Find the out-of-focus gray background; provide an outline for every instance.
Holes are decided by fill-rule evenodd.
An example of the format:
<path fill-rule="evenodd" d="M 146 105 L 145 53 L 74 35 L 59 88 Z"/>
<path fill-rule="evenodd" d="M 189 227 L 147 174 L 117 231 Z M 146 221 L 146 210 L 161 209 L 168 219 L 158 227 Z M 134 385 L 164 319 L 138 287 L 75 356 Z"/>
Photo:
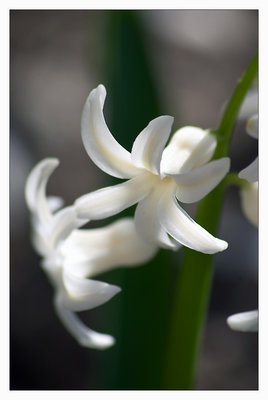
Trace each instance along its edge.
<path fill-rule="evenodd" d="M 94 387 L 95 372 L 94 365 L 99 353 L 78 347 L 74 341 L 65 334 L 54 313 L 52 305 L 52 290 L 39 266 L 39 260 L 32 250 L 29 240 L 29 218 L 24 200 L 24 182 L 31 168 L 41 159 L 52 156 L 60 159 L 60 164 L 49 184 L 49 192 L 64 197 L 68 205 L 78 196 L 105 185 L 105 176 L 88 158 L 82 144 L 80 133 L 81 110 L 88 93 L 102 81 L 103 46 L 107 11 L 48 11 L 14 11 L 10 13 L 11 44 L 10 63 L 11 93 L 11 275 L 11 389 L 89 389 Z M 164 112 L 175 117 L 174 129 L 187 124 L 216 129 L 225 103 L 230 96 L 238 79 L 253 57 L 258 47 L 258 12 L 253 10 L 149 10 L 140 12 L 143 26 L 146 47 Z M 197 389 L 257 389 L 257 334 L 232 332 L 226 325 L 226 317 L 233 313 L 257 308 L 257 231 L 244 217 L 241 211 L 238 191 L 234 189 L 227 192 L 219 236 L 229 242 L 229 249 L 215 257 L 215 275 L 208 322 L 199 370 Z M 237 125 L 231 148 L 232 170 L 238 171 L 246 166 L 256 155 L 257 143 L 245 134 L 245 118 L 256 108 L 257 94 L 253 92 Z"/>

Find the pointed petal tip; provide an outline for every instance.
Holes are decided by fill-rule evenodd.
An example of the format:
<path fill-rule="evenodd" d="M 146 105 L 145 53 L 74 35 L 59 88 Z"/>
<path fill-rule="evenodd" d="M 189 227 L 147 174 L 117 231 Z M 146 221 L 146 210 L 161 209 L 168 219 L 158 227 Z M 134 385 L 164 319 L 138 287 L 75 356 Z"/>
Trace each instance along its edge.
<path fill-rule="evenodd" d="M 199 250 L 196 246 L 196 249 L 194 250 L 207 254 L 215 254 L 219 252 L 221 252 L 227 249 L 228 248 L 228 244 L 226 241 L 216 238 L 211 235 L 214 240 L 213 239 L 211 244 L 208 248 L 208 245 L 207 247 L 203 245 Z"/>
<path fill-rule="evenodd" d="M 77 339 L 79 344 L 84 347 L 85 347 L 98 350 L 105 350 L 111 347 L 115 344 L 116 341 L 114 337 L 110 335 L 106 334 L 102 334 L 92 331 L 91 331 L 90 335 L 88 338 L 83 336 L 83 337 Z"/>
<path fill-rule="evenodd" d="M 255 311 L 250 311 L 234 314 L 228 317 L 226 321 L 229 328 L 236 331 L 247 332 L 256 332 L 258 329 L 258 310 L 253 310 Z"/>

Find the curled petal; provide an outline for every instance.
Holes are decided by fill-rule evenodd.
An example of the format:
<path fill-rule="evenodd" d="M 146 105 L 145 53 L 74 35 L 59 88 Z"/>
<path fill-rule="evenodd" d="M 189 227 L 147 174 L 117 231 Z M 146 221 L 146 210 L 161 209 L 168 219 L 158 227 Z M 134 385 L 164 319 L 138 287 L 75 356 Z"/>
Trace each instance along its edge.
<path fill-rule="evenodd" d="M 132 163 L 130 153 L 121 146 L 113 137 L 106 124 L 103 114 L 103 108 L 106 95 L 106 91 L 104 85 L 99 85 L 96 89 L 92 90 L 85 104 L 82 115 L 81 126 L 83 144 L 89 156 L 97 166 L 105 172 L 115 177 L 122 178 L 129 178 L 135 176 L 139 171 Z"/>
<path fill-rule="evenodd" d="M 258 114 L 255 114 L 255 115 L 248 119 L 246 126 L 246 130 L 248 134 L 252 137 L 256 139 L 258 138 Z"/>
<path fill-rule="evenodd" d="M 225 250 L 229 245 L 224 241 L 216 238 L 199 225 L 180 207 L 175 198 L 169 194 L 162 197 L 159 205 L 158 214 L 160 223 L 172 237 L 183 245 L 200 252 L 208 254 L 213 254 L 217 252 Z"/>
<path fill-rule="evenodd" d="M 247 180 L 249 182 L 254 182 L 258 181 L 258 156 L 255 160 L 238 174 L 239 178 Z"/>
<path fill-rule="evenodd" d="M 60 295 L 57 295 L 54 302 L 55 308 L 58 316 L 60 320 L 66 329 L 78 342 L 81 346 L 97 349 L 103 350 L 110 347 L 115 343 L 115 339 L 111 336 L 106 334 L 102 334 L 94 331 L 85 326 L 75 313 L 71 311 L 64 306 Z"/>
<path fill-rule="evenodd" d="M 193 170 L 189 172 L 184 174 L 174 175 L 168 174 L 174 180 L 175 180 L 178 185 L 176 196 L 179 201 L 187 203 L 197 202 L 204 197 L 217 186 L 230 169 L 230 160 L 228 157 L 212 161 Z"/>
<path fill-rule="evenodd" d="M 258 330 L 258 312 L 259 311 L 256 310 L 252 311 L 244 312 L 232 315 L 227 318 L 227 323 L 228 325 L 232 330 L 246 332 L 257 332 Z"/>
<path fill-rule="evenodd" d="M 160 175 L 160 164 L 162 153 L 168 139 L 173 121 L 173 117 L 167 116 L 161 116 L 151 121 L 148 125 L 138 136 L 134 142 L 132 149 L 131 156 L 133 162 L 137 167 L 144 168 L 150 171 L 155 174 Z"/>
<path fill-rule="evenodd" d="M 74 204 L 76 208 L 78 217 L 81 218 L 86 218 L 90 220 L 103 219 L 116 214 L 136 203 L 146 196 L 151 189 L 152 183 L 148 179 L 145 173 L 135 177 L 130 180 L 118 185 L 107 187 L 85 195 L 77 199 Z"/>
<path fill-rule="evenodd" d="M 91 276 L 111 269 L 115 267 L 124 266 L 131 266 L 144 263 L 150 259 L 156 252 L 156 246 L 147 243 L 137 234 L 133 218 L 125 218 L 111 224 L 107 227 L 88 230 L 78 230 L 74 231 L 64 244 L 62 250 L 65 259 L 64 266 L 67 269 L 71 269 L 72 272 L 81 276 Z"/>
<path fill-rule="evenodd" d="M 51 213 L 48 206 L 46 198 L 46 187 L 48 179 L 59 163 L 58 159 L 54 158 L 47 158 L 38 163 L 33 169 L 30 173 L 27 179 L 25 187 L 25 197 L 27 205 L 31 212 L 35 214 L 39 220 L 45 223 L 49 221 L 51 217 Z"/>
<path fill-rule="evenodd" d="M 65 291 L 63 297 L 63 301 L 65 306 L 73 311 L 79 311 L 88 310 L 96 307 L 103 304 L 112 298 L 116 294 L 122 290 L 117 286 L 108 284 L 104 282 L 83 278 L 70 273 L 70 271 L 63 271 L 63 282 Z"/>
<path fill-rule="evenodd" d="M 139 202 L 135 212 L 135 221 L 136 229 L 138 233 L 141 237 L 149 243 L 154 243 L 160 246 L 160 247 L 175 250 L 181 245 L 171 237 L 169 237 L 167 233 L 164 229 L 159 222 L 157 212 L 159 198 L 161 195 L 158 191 L 154 191 L 148 196 L 146 198 Z"/>
<path fill-rule="evenodd" d="M 216 147 L 216 137 L 208 131 L 197 127 L 188 126 L 180 129 L 173 135 L 170 142 L 163 152 L 163 155 L 161 163 L 161 172 L 163 175 L 174 174 L 181 174 L 186 173 L 204 164 L 211 159 Z"/>

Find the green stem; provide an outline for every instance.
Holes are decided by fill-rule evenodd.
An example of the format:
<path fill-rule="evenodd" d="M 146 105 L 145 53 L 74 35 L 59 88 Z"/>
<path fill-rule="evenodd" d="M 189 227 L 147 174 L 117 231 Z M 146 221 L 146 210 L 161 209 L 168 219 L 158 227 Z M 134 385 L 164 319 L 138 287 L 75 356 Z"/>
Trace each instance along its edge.
<path fill-rule="evenodd" d="M 199 353 L 203 329 L 208 307 L 211 287 L 213 277 L 212 256 L 196 252 L 190 249 L 185 249 L 178 275 L 175 290 L 167 343 L 166 362 L 164 366 L 164 389 L 193 389 L 195 380 L 196 366 Z M 239 82 L 227 106 L 218 129 L 214 133 L 217 137 L 218 142 L 214 158 L 224 157 L 228 155 L 230 141 L 240 106 L 257 73 L 258 58 L 257 54 Z M 200 202 L 195 220 L 212 234 L 216 234 L 219 219 L 223 201 L 223 197 L 226 184 L 223 180 L 210 194 Z"/>
<path fill-rule="evenodd" d="M 243 188 L 247 187 L 249 184 L 249 182 L 244 179 L 239 178 L 237 173 L 231 173 L 227 175 L 224 180 L 225 186 L 226 187 L 228 187 L 230 185 L 239 186 L 237 187 Z"/>

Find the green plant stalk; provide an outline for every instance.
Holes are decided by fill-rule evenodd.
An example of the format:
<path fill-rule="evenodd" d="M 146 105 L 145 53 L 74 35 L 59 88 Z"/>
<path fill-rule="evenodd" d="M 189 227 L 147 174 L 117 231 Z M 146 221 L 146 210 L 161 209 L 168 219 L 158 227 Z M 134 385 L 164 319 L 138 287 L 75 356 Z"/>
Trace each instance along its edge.
<path fill-rule="evenodd" d="M 197 362 L 200 349 L 201 340 L 208 307 L 213 274 L 212 256 L 200 253 L 190 249 L 185 249 L 176 283 L 167 342 L 166 360 L 163 373 L 164 379 L 163 388 L 187 390 L 194 388 Z M 238 112 L 245 96 L 249 89 L 257 73 L 258 65 L 258 55 L 256 55 L 243 76 L 239 81 L 224 113 L 218 129 L 213 132 L 217 138 L 217 146 L 213 159 L 228 156 L 230 143 Z M 223 201 L 224 192 L 228 178 L 227 176 L 213 191 L 200 202 L 195 219 L 198 223 L 215 236 L 219 219 Z"/>
<path fill-rule="evenodd" d="M 116 339 L 116 345 L 109 350 L 97 355 L 100 362 L 101 389 L 120 390 L 137 390 L 158 389 L 161 381 L 161 372 L 168 314 L 170 285 L 172 281 L 172 271 L 173 253 L 162 249 L 152 261 L 140 268 L 124 268 L 111 271 L 108 278 L 103 280 L 116 284 L 122 288 L 122 292 L 105 306 L 108 311 L 103 319 L 107 325 L 100 330 L 111 333 Z M 118 141 L 125 149 L 130 149 L 138 133 L 154 118 L 162 114 L 154 81 L 144 41 L 144 33 L 139 11 L 129 10 L 112 10 L 107 13 L 107 26 L 103 80 L 108 92 L 105 114 L 108 118 L 108 125 Z M 120 217 L 133 214 L 134 209 L 120 213 Z M 166 262 L 170 268 L 164 268 Z"/>

